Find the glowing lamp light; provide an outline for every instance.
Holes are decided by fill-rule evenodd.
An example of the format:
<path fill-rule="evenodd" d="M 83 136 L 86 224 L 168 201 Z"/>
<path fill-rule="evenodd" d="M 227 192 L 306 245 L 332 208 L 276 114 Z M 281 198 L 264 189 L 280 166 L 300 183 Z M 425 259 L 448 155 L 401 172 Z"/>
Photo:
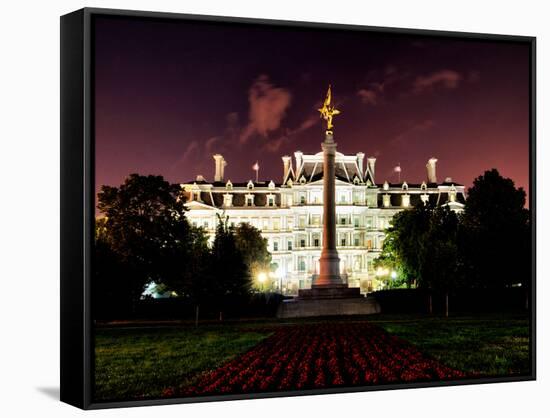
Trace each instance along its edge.
<path fill-rule="evenodd" d="M 391 273 L 391 277 L 392 279 L 396 279 L 397 277 L 397 273 L 396 271 L 392 271 Z"/>
<path fill-rule="evenodd" d="M 260 283 L 264 283 L 267 279 L 267 277 L 266 273 L 262 272 L 258 274 L 258 280 Z"/>

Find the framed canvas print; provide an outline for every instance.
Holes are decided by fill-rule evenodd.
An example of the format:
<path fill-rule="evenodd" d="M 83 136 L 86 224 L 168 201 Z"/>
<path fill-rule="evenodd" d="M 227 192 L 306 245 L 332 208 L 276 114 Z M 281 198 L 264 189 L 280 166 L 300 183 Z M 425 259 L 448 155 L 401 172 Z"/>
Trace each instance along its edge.
<path fill-rule="evenodd" d="M 61 400 L 84 409 L 528 380 L 535 379 L 535 39 L 530 37 L 431 31 L 96 9 L 83 9 L 61 17 Z"/>

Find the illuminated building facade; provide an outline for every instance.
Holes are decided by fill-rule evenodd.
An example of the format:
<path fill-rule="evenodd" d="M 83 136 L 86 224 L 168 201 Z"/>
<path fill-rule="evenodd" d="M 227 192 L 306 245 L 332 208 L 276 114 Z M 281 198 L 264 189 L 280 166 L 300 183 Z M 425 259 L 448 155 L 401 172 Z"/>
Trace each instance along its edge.
<path fill-rule="evenodd" d="M 234 183 L 224 176 L 226 162 L 221 154 L 214 155 L 215 167 L 214 181 L 210 182 L 200 175 L 195 180 L 181 185 L 187 198 L 188 218 L 192 224 L 205 228 L 210 237 L 214 236 L 218 213 L 226 215 L 232 225 L 247 222 L 259 229 L 268 242 L 268 248 L 272 255 L 275 271 L 270 286 L 290 295 L 297 295 L 298 289 L 311 287 L 312 277 L 319 273 L 319 259 L 322 246 L 323 186 L 323 154 L 306 155 L 298 151 L 294 153 L 294 162 L 290 156 L 283 156 L 282 182 L 266 181 Z M 419 184 L 376 182 L 375 173 L 376 158 L 365 158 L 365 154 L 347 155 L 337 153 L 335 163 L 337 234 L 337 245 L 342 276 L 352 287 L 360 287 L 363 293 L 379 289 L 381 284 L 373 267 L 373 261 L 380 253 L 385 235 L 384 231 L 390 224 L 392 217 L 398 212 L 422 202 L 429 202 L 439 205 L 448 205 L 452 210 L 461 211 L 465 203 L 464 185 L 453 183 L 450 177 L 438 184 L 436 174 L 436 159 L 430 159 L 427 164 L 427 180 Z"/>

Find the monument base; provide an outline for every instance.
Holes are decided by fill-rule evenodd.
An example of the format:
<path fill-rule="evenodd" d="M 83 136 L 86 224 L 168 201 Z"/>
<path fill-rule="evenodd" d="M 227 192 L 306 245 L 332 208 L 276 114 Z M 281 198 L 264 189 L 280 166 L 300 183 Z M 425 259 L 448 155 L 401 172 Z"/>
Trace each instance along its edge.
<path fill-rule="evenodd" d="M 321 299 L 332 299 L 355 298 L 363 298 L 358 287 L 348 287 L 346 283 L 340 285 L 322 286 L 314 285 L 309 289 L 300 289 L 298 295 L 298 300 Z"/>
<path fill-rule="evenodd" d="M 284 301 L 279 305 L 277 313 L 277 318 L 290 318 L 311 317 L 353 315 L 367 315 L 380 313 L 380 306 L 374 298 L 362 296 L 358 291 L 359 296 L 353 295 L 350 297 L 341 296 L 335 297 L 326 296 L 326 292 L 322 297 L 314 298 L 309 292 L 303 293 L 300 290 L 300 296 L 294 299 Z M 356 288 L 346 288 L 354 293 Z M 320 289 L 302 289 L 316 291 Z"/>

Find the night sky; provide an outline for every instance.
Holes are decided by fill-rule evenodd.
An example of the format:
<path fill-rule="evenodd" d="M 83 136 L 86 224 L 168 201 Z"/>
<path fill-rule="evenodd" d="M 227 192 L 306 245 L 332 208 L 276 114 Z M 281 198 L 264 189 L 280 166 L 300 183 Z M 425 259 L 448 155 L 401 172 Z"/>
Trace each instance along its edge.
<path fill-rule="evenodd" d="M 103 184 L 119 185 L 129 173 L 160 174 L 172 182 L 186 182 L 201 174 L 212 181 L 214 173 L 213 153 L 222 153 L 227 161 L 226 177 L 235 182 L 254 178 L 253 163 L 260 162 L 260 179 L 282 181 L 282 155 L 292 155 L 297 149 L 309 154 L 319 152 L 324 128 L 316 109 L 320 106 L 329 83 L 333 85 L 333 97 L 341 114 L 335 118 L 334 136 L 340 152 L 351 155 L 360 152 L 377 157 L 376 181 L 398 181 L 393 169 L 399 163 L 402 169 L 401 179 L 411 183 L 425 180 L 425 162 L 432 156 L 438 158 L 438 181 L 448 177 L 467 186 L 485 170 L 494 167 L 528 191 L 529 167 L 529 46 L 519 43 L 464 40 L 317 29 L 304 29 L 228 24 L 99 17 L 95 22 L 95 97 L 96 189 Z"/>

